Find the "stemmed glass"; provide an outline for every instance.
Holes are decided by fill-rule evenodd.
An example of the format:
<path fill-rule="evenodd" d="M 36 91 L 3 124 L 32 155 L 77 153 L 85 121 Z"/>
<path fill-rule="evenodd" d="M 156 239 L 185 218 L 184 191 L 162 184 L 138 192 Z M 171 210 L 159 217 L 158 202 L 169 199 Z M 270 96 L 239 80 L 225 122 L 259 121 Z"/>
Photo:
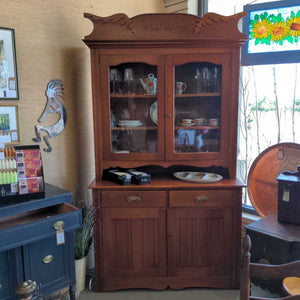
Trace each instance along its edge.
<path fill-rule="evenodd" d="M 203 91 L 205 92 L 209 92 L 210 90 L 210 84 L 211 74 L 210 70 L 206 67 L 205 66 L 202 70 L 203 87 Z"/>
<path fill-rule="evenodd" d="M 220 90 L 220 69 L 216 67 L 215 68 L 214 66 L 213 71 L 212 77 L 214 82 L 213 83 L 215 92 L 219 92 Z"/>
<path fill-rule="evenodd" d="M 110 69 L 110 85 L 111 93 L 114 94 L 121 94 L 121 85 L 120 87 L 121 79 L 121 74 L 119 70 L 115 69 Z"/>
<path fill-rule="evenodd" d="M 133 89 L 134 77 L 133 70 L 130 68 L 126 68 L 124 71 L 124 80 L 126 87 L 126 92 L 129 94 L 133 93 Z"/>

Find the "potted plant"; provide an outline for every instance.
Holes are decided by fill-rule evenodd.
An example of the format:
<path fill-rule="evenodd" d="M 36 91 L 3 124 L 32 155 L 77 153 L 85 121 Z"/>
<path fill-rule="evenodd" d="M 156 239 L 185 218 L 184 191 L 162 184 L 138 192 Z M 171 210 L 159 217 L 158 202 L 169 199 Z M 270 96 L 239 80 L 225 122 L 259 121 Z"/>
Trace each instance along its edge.
<path fill-rule="evenodd" d="M 88 206 L 83 208 L 82 209 L 82 227 L 74 231 L 74 242 L 75 262 L 76 284 L 76 295 L 79 296 L 80 292 L 84 290 L 85 284 L 86 270 L 87 256 L 92 243 L 93 225 L 93 217 L 94 211 L 92 206 Z"/>

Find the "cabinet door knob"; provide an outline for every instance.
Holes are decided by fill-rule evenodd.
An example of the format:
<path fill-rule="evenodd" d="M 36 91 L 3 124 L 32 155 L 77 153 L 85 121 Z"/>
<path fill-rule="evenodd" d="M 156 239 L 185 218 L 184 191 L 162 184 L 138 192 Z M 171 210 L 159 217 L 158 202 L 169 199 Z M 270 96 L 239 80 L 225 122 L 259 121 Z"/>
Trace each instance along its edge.
<path fill-rule="evenodd" d="M 54 226 L 54 229 L 58 230 L 63 229 L 64 225 L 64 222 L 62 221 L 56 221 L 58 222 L 54 223 L 53 228 Z"/>
<path fill-rule="evenodd" d="M 2 284 L 0 284 L 0 291 L 2 288 Z"/>
<path fill-rule="evenodd" d="M 53 261 L 54 257 L 52 255 L 48 255 L 43 258 L 43 263 L 47 264 Z"/>
<path fill-rule="evenodd" d="M 139 196 L 127 196 L 127 198 L 126 198 L 128 203 L 133 202 L 137 202 L 141 201 L 141 197 Z"/>
<path fill-rule="evenodd" d="M 201 204 L 207 201 L 208 201 L 208 197 L 203 195 L 201 196 L 195 196 L 194 199 L 196 203 Z"/>
<path fill-rule="evenodd" d="M 166 117 L 171 118 L 172 116 L 172 114 L 166 114 Z"/>

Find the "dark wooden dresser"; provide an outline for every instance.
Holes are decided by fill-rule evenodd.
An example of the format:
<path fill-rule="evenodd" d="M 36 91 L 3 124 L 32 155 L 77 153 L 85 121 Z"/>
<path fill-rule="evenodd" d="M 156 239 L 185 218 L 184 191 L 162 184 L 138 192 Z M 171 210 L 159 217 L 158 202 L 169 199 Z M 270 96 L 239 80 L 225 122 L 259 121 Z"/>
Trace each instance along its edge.
<path fill-rule="evenodd" d="M 300 226 L 286 223 L 278 222 L 277 218 L 277 214 L 271 214 L 261 219 L 246 226 L 246 233 L 251 237 L 251 262 L 258 263 L 256 262 L 275 264 L 281 264 L 300 259 Z M 281 282 L 269 281 L 259 282 L 260 285 L 273 292 L 281 293 Z"/>
<path fill-rule="evenodd" d="M 0 300 L 9 300 L 18 299 L 14 291 L 16 285 L 30 279 L 37 282 L 40 288 L 41 294 L 47 295 L 69 286 L 70 290 L 71 299 L 75 299 L 75 283 L 74 260 L 73 231 L 81 226 L 81 211 L 72 205 L 72 194 L 59 188 L 46 184 L 46 193 L 45 198 L 7 204 L 0 204 Z M 58 227 L 64 230 L 65 242 L 61 244 L 57 244 L 56 233 Z"/>

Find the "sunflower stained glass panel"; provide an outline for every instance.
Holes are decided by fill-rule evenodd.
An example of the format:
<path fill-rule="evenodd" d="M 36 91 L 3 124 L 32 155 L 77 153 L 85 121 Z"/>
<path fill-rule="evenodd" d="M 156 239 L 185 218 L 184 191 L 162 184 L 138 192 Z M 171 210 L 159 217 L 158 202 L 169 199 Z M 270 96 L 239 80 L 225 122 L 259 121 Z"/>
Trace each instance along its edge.
<path fill-rule="evenodd" d="M 244 10 L 248 12 L 248 16 L 244 21 L 243 30 L 248 36 L 249 40 L 242 50 L 242 65 L 269 64 L 299 62 L 300 60 L 300 0 L 287 0 L 283 1 L 279 1 L 264 3 L 249 5 L 244 6 Z"/>
<path fill-rule="evenodd" d="M 249 21 L 249 44 L 248 49 L 249 53 L 269 52 L 293 50 L 300 50 L 300 5 L 284 8 L 279 8 L 266 10 L 254 11 L 250 12 Z"/>

